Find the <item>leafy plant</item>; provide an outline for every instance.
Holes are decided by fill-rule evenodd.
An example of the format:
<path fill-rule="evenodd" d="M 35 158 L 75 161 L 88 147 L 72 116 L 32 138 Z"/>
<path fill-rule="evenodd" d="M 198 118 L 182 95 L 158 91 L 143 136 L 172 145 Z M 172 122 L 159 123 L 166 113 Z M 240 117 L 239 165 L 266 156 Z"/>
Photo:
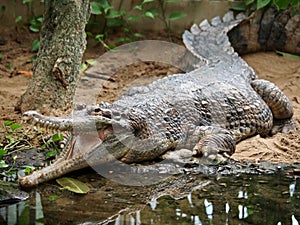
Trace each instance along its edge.
<path fill-rule="evenodd" d="M 37 39 L 36 39 L 32 42 L 31 51 L 33 52 L 37 52 L 39 48 L 40 44 L 40 41 Z"/>
<path fill-rule="evenodd" d="M 43 16 L 41 15 L 30 19 L 29 19 L 28 23 L 30 24 L 29 29 L 30 31 L 35 32 L 35 33 L 40 32 L 43 20 Z"/>
<path fill-rule="evenodd" d="M 56 195 L 50 195 L 48 199 L 51 203 L 52 202 L 60 198 L 60 196 Z"/>
<path fill-rule="evenodd" d="M 9 127 L 11 131 L 14 131 L 22 127 L 21 125 L 10 120 L 6 120 L 8 121 L 4 121 L 4 125 L 5 129 L 8 133 L 10 132 L 9 129 Z"/>
<path fill-rule="evenodd" d="M 32 2 L 35 0 L 22 0 L 22 4 L 26 6 L 31 15 L 33 15 L 33 17 L 28 20 L 29 27 L 28 28 L 31 32 L 38 33 L 40 32 L 43 20 L 43 15 L 34 16 L 35 14 L 34 10 L 32 6 Z M 38 50 L 39 46 L 39 40 L 37 39 L 32 42 L 31 50 L 32 52 L 36 52 Z M 23 18 L 22 16 L 17 16 L 15 20 L 16 23 L 18 23 L 22 22 Z M 42 0 L 40 0 L 40 2 L 45 2 Z"/>
<path fill-rule="evenodd" d="M 170 4 L 181 1 L 179 0 L 157 0 L 159 1 L 149 0 L 131 1 L 131 5 L 130 9 L 123 9 L 124 0 L 120 0 L 118 6 L 113 6 L 113 0 L 92 0 L 90 3 L 92 16 L 90 17 L 89 24 L 102 26 L 101 30 L 95 33 L 87 32 L 88 36 L 93 38 L 100 43 L 107 49 L 113 49 L 116 45 L 108 44 L 106 41 L 111 33 L 116 29 L 123 31 L 123 35 L 117 39 L 116 44 L 134 41 L 143 38 L 142 34 L 132 31 L 131 23 L 142 18 L 157 19 L 157 18 L 163 21 L 166 29 L 170 37 L 172 20 L 173 21 L 180 19 L 186 16 L 186 14 L 181 12 L 173 12 L 167 15 L 167 10 Z M 35 15 L 33 6 L 33 2 L 45 2 L 42 0 L 22 0 L 22 4 L 27 7 L 28 12 L 33 16 L 28 21 L 28 29 L 32 32 L 36 33 L 40 32 L 43 20 L 43 15 Z M 31 51 L 34 52 L 38 51 L 39 47 L 39 40 L 34 40 L 31 47 Z M 15 20 L 17 24 L 23 21 L 22 16 L 17 16 Z M 6 7 L 1 7 L 0 12 L 4 13 Z M 15 4 L 18 1 L 14 0 Z"/>
<path fill-rule="evenodd" d="M 15 20 L 16 23 L 18 23 L 22 21 L 23 19 L 23 17 L 21 16 L 17 16 Z"/>
<path fill-rule="evenodd" d="M 122 29 L 125 35 L 121 37 L 117 40 L 117 43 L 134 41 L 135 40 L 143 37 L 143 34 L 133 32 L 129 22 L 140 19 L 142 17 L 142 13 L 134 9 L 138 9 L 136 8 L 142 9 L 142 6 L 147 3 L 153 1 L 145 0 L 139 5 L 133 6 L 131 10 L 125 11 L 127 10 L 122 10 L 122 6 L 125 1 L 121 0 L 117 8 L 112 5 L 112 1 L 108 0 L 98 0 L 90 3 L 91 5 L 91 12 L 92 16 L 89 22 L 91 24 L 100 24 L 100 22 L 97 22 L 97 16 L 101 15 L 100 20 L 104 22 L 103 29 L 97 34 L 88 33 L 88 36 L 94 37 L 96 41 L 100 42 L 105 48 L 110 49 L 114 48 L 114 45 L 107 44 L 105 40 L 106 40 L 110 33 L 115 29 Z M 139 12 L 132 15 L 132 11 Z"/>
<path fill-rule="evenodd" d="M 6 168 L 10 165 L 6 164 L 5 160 L 3 160 L 3 155 L 4 157 L 7 153 L 7 150 L 3 149 L 0 149 L 0 169 Z"/>
<path fill-rule="evenodd" d="M 237 5 L 232 7 L 232 9 L 240 11 L 246 11 L 248 10 L 253 11 L 261 9 L 267 7 L 274 6 L 278 9 L 276 10 L 284 10 L 290 8 L 295 8 L 299 6 L 299 0 L 243 0 L 241 4 Z"/>
<path fill-rule="evenodd" d="M 165 25 L 165 27 L 170 37 L 171 29 L 171 22 L 185 17 L 188 15 L 186 13 L 178 12 L 174 12 L 167 15 L 167 10 L 168 4 L 170 4 L 175 3 L 181 1 L 179 0 L 158 0 L 159 5 L 160 9 L 160 13 L 157 13 L 157 17 L 163 21 Z"/>
<path fill-rule="evenodd" d="M 3 14 L 6 10 L 6 8 L 3 4 L 0 8 L 0 13 L 2 13 Z"/>
<path fill-rule="evenodd" d="M 42 148 L 47 148 L 52 149 L 52 150 L 46 153 L 45 158 L 46 160 L 51 158 L 56 155 L 60 152 L 60 146 L 58 144 L 59 142 L 64 140 L 64 136 L 61 134 L 56 133 L 48 140 L 42 145 Z"/>
<path fill-rule="evenodd" d="M 10 70 L 12 69 L 12 67 L 11 63 L 7 63 L 6 62 L 5 67 Z"/>
<path fill-rule="evenodd" d="M 0 160 L 0 169 L 6 168 L 10 165 L 6 164 L 6 162 L 4 160 Z"/>
<path fill-rule="evenodd" d="M 30 166 L 26 165 L 21 167 L 25 168 L 24 169 L 25 174 L 27 175 L 32 173 L 35 169 L 35 167 L 34 166 Z"/>
<path fill-rule="evenodd" d="M 2 171 L 1 176 L 2 176 L 10 180 L 15 180 L 16 176 L 16 169 L 15 167 L 18 156 L 15 153 L 20 150 L 18 149 L 23 149 L 27 147 L 31 148 L 31 144 L 27 141 L 27 134 L 23 131 L 23 127 L 19 124 L 11 120 L 8 120 L 3 122 L 3 124 L 6 134 L 5 138 L 2 143 L 0 143 L 1 148 L 0 149 L 0 168 Z"/>

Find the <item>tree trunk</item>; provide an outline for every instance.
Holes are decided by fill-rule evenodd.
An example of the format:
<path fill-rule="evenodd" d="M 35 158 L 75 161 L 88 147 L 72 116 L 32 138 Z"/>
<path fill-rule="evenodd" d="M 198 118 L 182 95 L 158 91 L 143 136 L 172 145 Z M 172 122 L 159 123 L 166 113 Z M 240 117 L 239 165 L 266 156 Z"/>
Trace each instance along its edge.
<path fill-rule="evenodd" d="M 49 113 L 54 109 L 65 110 L 70 108 L 72 104 L 77 82 L 79 78 L 79 70 L 83 53 L 86 45 L 86 41 L 85 26 L 89 18 L 90 12 L 89 0 L 45 0 L 45 6 L 44 19 L 40 37 L 40 46 L 36 61 L 34 62 L 33 75 L 32 80 L 23 96 L 21 98 L 21 103 L 20 108 L 22 112 L 29 110 L 38 110 L 44 113 Z"/>

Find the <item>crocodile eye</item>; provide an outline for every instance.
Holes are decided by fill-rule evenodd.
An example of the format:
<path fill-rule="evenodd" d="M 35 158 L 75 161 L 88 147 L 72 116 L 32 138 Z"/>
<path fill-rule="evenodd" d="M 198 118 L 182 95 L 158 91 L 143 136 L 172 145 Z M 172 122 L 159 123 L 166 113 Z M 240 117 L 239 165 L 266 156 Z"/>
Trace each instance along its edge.
<path fill-rule="evenodd" d="M 95 112 L 97 113 L 101 111 L 100 108 L 95 108 L 94 111 Z"/>

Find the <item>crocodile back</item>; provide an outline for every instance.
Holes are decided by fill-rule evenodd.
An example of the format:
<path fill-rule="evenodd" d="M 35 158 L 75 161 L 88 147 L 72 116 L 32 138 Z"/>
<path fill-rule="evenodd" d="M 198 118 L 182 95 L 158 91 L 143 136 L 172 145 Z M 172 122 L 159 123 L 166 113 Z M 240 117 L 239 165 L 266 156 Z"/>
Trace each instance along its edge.
<path fill-rule="evenodd" d="M 192 129 L 196 126 L 216 126 L 232 130 L 236 141 L 243 139 L 256 133 L 265 133 L 271 128 L 272 115 L 265 103 L 251 87 L 246 78 L 237 72 L 233 73 L 229 71 L 221 73 L 215 73 L 215 71 L 221 71 L 223 67 L 222 63 L 217 63 L 214 67 L 204 66 L 190 73 L 184 74 L 177 74 L 163 78 L 141 88 L 134 93 L 123 96 L 109 106 L 112 114 L 120 115 L 122 120 L 130 121 L 131 126 L 146 138 L 156 135 L 161 135 L 160 139 L 166 139 L 170 138 L 168 133 L 171 132 L 172 138 L 180 140 L 186 139 L 182 136 L 188 135 L 188 130 Z M 251 125 L 251 119 L 258 122 Z M 249 129 L 248 133 L 240 130 Z"/>

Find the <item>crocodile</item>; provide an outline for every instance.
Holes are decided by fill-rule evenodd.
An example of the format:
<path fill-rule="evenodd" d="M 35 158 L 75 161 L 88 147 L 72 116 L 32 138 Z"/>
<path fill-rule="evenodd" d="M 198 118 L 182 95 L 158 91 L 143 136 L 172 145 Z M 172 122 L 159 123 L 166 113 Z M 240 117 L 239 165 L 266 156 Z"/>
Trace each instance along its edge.
<path fill-rule="evenodd" d="M 252 68 L 239 56 L 230 43 L 228 33 L 231 39 L 243 36 L 242 51 L 246 51 L 245 40 L 242 30 L 249 26 L 249 22 L 256 20 L 257 16 L 246 17 L 242 14 L 235 15 L 230 11 L 221 18 L 216 16 L 209 23 L 206 19 L 198 25 L 193 25 L 190 30 L 183 33 L 183 41 L 186 47 L 203 65 L 185 73 L 173 74 L 136 89 L 131 90 L 112 103 L 102 102 L 101 103 L 75 106 L 76 116 L 58 117 L 45 116 L 35 111 L 28 111 L 23 114 L 28 120 L 40 126 L 65 132 L 69 132 L 70 136 L 63 151 L 55 162 L 50 165 L 25 176 L 19 175 L 19 185 L 29 187 L 53 179 L 67 173 L 87 167 L 93 164 L 106 164 L 117 160 L 125 164 L 138 163 L 181 155 L 185 158 L 200 158 L 209 163 L 215 163 L 226 162 L 234 152 L 236 144 L 242 140 L 257 134 L 265 136 L 279 132 L 289 132 L 295 130 L 295 124 L 293 120 L 293 107 L 287 96 L 274 84 L 266 80 L 259 79 Z M 93 130 L 97 130 L 98 143 L 80 150 L 76 147 L 80 139 L 80 135 L 88 139 Z M 263 23 L 264 19 L 258 19 L 256 24 Z M 285 49 L 282 43 L 280 51 Z M 300 21 L 296 20 L 296 28 Z M 258 18 L 264 18 L 261 13 Z M 92 158 L 88 163 L 87 157 Z"/>

